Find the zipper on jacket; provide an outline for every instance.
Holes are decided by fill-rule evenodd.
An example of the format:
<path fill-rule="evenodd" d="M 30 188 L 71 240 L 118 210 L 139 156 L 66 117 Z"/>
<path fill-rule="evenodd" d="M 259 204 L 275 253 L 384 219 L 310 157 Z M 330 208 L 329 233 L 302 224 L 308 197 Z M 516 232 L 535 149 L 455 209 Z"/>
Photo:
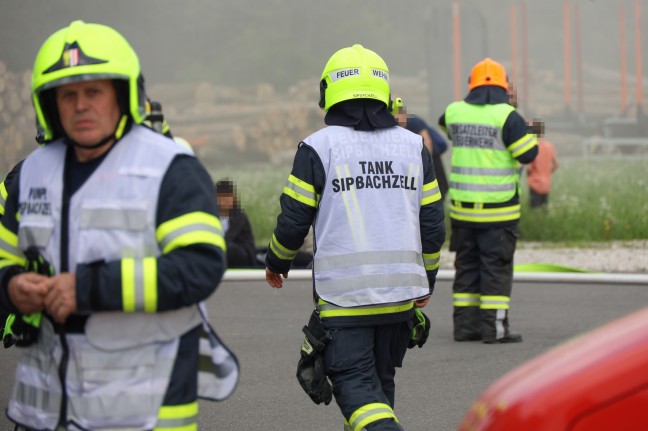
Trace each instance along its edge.
<path fill-rule="evenodd" d="M 61 385 L 61 403 L 58 423 L 58 427 L 66 430 L 67 418 L 67 402 L 68 404 L 66 382 L 67 369 L 69 358 L 69 348 L 66 338 L 65 324 L 54 324 L 59 331 L 59 337 L 61 344 L 62 354 L 58 369 L 58 373 Z M 64 168 L 61 220 L 60 257 L 60 273 L 67 272 L 69 263 L 68 260 L 69 222 L 69 204 L 70 198 L 66 179 L 67 175 L 67 162 Z"/>

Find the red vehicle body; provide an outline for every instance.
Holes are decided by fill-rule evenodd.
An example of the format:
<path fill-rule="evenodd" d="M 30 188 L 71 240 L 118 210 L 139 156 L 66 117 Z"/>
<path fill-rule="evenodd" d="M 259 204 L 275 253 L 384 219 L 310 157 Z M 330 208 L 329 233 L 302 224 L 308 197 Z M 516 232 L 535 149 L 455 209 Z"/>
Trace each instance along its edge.
<path fill-rule="evenodd" d="M 587 333 L 529 361 L 508 373 L 494 383 L 480 395 L 466 415 L 459 429 L 465 431 L 642 431 L 648 430 L 648 307 Z"/>

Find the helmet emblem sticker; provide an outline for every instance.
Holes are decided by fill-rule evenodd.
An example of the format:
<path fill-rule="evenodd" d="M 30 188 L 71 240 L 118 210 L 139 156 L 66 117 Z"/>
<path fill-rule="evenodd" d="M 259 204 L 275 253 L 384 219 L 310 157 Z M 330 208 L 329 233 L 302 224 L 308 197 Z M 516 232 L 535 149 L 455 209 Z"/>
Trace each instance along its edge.
<path fill-rule="evenodd" d="M 45 71 L 44 73 L 51 73 L 66 68 L 94 64 L 100 64 L 107 63 L 108 61 L 87 56 L 79 46 L 76 41 L 70 44 L 66 43 L 60 58 L 57 62 Z"/>

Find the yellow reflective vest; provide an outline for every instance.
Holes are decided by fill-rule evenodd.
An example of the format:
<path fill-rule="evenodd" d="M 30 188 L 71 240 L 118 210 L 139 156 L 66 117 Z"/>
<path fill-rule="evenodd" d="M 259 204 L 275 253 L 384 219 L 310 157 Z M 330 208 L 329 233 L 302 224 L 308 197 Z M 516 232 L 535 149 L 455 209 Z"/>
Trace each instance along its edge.
<path fill-rule="evenodd" d="M 519 162 L 514 158 L 536 145 L 536 137 L 528 134 L 508 146 L 502 140 L 502 129 L 509 115 L 515 109 L 507 103 L 478 105 L 459 100 L 449 105 L 445 113 L 446 128 L 452 141 L 452 153 L 449 192 L 452 201 L 450 215 L 452 219 L 469 222 L 488 223 L 515 220 L 520 218 L 520 206 L 518 201 L 509 206 L 502 205 L 517 196 L 519 184 Z"/>

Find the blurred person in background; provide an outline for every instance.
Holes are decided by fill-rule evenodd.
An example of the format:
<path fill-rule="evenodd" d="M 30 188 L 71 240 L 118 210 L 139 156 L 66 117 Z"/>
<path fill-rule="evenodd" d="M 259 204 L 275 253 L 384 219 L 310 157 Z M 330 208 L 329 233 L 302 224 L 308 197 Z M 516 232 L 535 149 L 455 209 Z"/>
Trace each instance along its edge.
<path fill-rule="evenodd" d="M 228 179 L 222 179 L 215 184 L 216 198 L 220 217 L 225 235 L 227 260 L 228 267 L 233 268 L 251 267 L 259 265 L 256 258 L 255 242 L 250 222 L 247 216 L 240 206 L 240 205 L 235 183 Z"/>
<path fill-rule="evenodd" d="M 531 208 L 545 207 L 548 203 L 548 200 L 551 189 L 551 175 L 558 169 L 559 164 L 556 152 L 552 143 L 544 138 L 545 130 L 545 125 L 543 121 L 534 119 L 529 127 L 531 132 L 537 136 L 538 140 L 538 155 L 534 161 L 527 166 L 527 182 L 530 194 L 530 204 Z"/>
<path fill-rule="evenodd" d="M 528 132 L 526 122 L 510 103 L 508 79 L 504 67 L 487 57 L 472 68 L 468 84 L 469 92 L 465 99 L 451 103 L 439 120 L 439 124 L 447 133 L 452 142 L 452 153 L 449 191 L 451 202 L 450 218 L 452 229 L 449 249 L 456 252 L 453 291 L 453 309 L 454 339 L 458 341 L 482 341 L 489 344 L 522 342 L 522 336 L 510 330 L 508 317 L 513 275 L 513 259 L 519 231 L 518 225 L 521 213 L 519 175 L 519 163 L 527 164 L 533 161 L 538 153 L 536 137 Z"/>
<path fill-rule="evenodd" d="M 396 117 L 400 126 L 420 135 L 423 137 L 425 147 L 431 152 L 434 168 L 442 198 L 444 200 L 448 190 L 448 183 L 441 155 L 448 150 L 448 144 L 441 134 L 431 127 L 421 118 L 413 114 L 408 114 L 404 106 L 399 108 Z"/>

